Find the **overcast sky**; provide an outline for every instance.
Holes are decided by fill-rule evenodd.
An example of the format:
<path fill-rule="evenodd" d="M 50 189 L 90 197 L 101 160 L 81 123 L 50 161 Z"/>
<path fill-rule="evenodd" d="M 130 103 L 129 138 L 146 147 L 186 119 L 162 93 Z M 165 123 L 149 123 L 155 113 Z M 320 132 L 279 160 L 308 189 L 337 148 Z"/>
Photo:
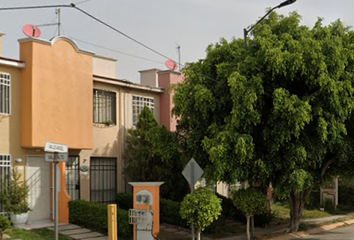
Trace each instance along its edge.
<path fill-rule="evenodd" d="M 0 0 L 0 7 L 6 7 L 80 3 L 77 6 L 135 39 L 178 62 L 177 44 L 181 50 L 181 63 L 197 61 L 205 57 L 205 50 L 208 45 L 219 41 L 222 37 L 228 39 L 243 37 L 243 28 L 254 24 L 260 17 L 264 15 L 267 8 L 276 6 L 284 0 L 91 0 L 84 2 L 84 0 Z M 97 54 L 117 59 L 117 78 L 136 82 L 140 81 L 138 71 L 151 68 L 167 69 L 164 63 L 166 59 L 150 51 L 95 21 L 77 10 L 64 7 L 61 11 L 61 34 L 74 38 L 81 49 L 93 51 Z M 6 34 L 3 41 L 3 56 L 11 58 L 19 59 L 19 48 L 17 40 L 26 36 L 22 33 L 22 27 L 27 24 L 32 24 L 36 25 L 52 23 L 56 21 L 55 9 L 0 11 L 0 31 Z M 287 15 L 292 11 L 297 11 L 302 17 L 302 24 L 312 27 L 318 16 L 324 18 L 326 24 L 341 19 L 347 26 L 354 26 L 354 0 L 298 0 L 295 3 L 278 10 L 278 13 Z M 57 26 L 40 27 L 42 34 L 41 38 L 49 40 L 57 34 Z M 114 50 L 112 51 L 91 45 L 97 45 Z M 133 57 L 126 54 L 137 56 Z"/>

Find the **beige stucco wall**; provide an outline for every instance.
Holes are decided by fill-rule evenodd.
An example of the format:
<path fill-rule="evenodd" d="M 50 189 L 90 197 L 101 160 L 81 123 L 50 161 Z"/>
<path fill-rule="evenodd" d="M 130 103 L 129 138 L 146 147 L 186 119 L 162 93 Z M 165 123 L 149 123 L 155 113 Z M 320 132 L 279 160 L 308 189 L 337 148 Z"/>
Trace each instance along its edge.
<path fill-rule="evenodd" d="M 72 41 L 66 38 L 59 37 L 50 42 L 33 39 L 28 39 L 20 40 L 20 52 L 21 60 L 26 61 L 26 66 L 23 72 L 22 105 L 23 103 L 22 120 L 22 147 L 43 147 L 47 141 L 67 144 L 72 149 L 89 149 L 93 147 L 92 125 L 92 116 L 93 112 L 92 105 L 93 94 L 92 90 L 93 86 L 92 74 L 93 64 L 92 54 L 80 51 Z"/>
<path fill-rule="evenodd" d="M 140 83 L 143 85 L 155 87 L 158 87 L 158 75 L 157 73 L 161 70 L 157 69 L 147 69 L 149 70 L 145 70 L 139 71 L 140 75 Z"/>
<path fill-rule="evenodd" d="M 112 78 L 116 78 L 117 73 L 116 72 L 116 68 L 117 60 L 115 59 L 98 56 L 96 54 L 93 59 L 93 74 L 95 75 L 107 77 Z"/>
<path fill-rule="evenodd" d="M 116 157 L 118 161 L 117 168 L 117 192 L 124 192 L 126 184 L 124 181 L 124 177 L 122 171 L 124 166 L 123 157 L 125 146 L 125 139 L 127 135 L 127 130 L 133 126 L 132 119 L 132 96 L 135 95 L 153 97 L 155 104 L 155 117 L 159 123 L 160 99 L 161 93 L 157 93 L 125 87 L 99 82 L 94 82 L 94 88 L 108 91 L 112 91 L 116 93 L 117 119 L 117 124 L 108 126 L 104 124 L 94 124 L 93 130 L 94 142 L 94 146 L 92 150 L 84 150 L 80 152 L 80 164 L 90 165 L 90 157 Z M 90 181 L 89 176 L 81 175 L 80 181 L 81 185 L 80 195 L 81 199 L 90 200 Z"/>

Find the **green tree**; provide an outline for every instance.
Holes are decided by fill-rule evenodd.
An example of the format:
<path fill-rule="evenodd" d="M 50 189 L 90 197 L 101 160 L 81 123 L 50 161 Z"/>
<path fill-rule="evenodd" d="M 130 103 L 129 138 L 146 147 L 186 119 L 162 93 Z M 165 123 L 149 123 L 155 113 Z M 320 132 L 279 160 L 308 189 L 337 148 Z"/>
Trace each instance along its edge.
<path fill-rule="evenodd" d="M 180 118 L 178 129 L 185 154 L 193 155 L 204 169 L 207 177 L 216 180 L 231 183 L 238 181 L 261 181 L 266 184 L 272 182 L 275 189 L 289 197 L 291 206 L 290 231 L 297 231 L 306 199 L 314 187 L 318 187 L 328 178 L 353 165 L 351 158 L 353 152 L 351 136 L 352 129 L 351 118 L 354 106 L 353 90 L 354 70 L 354 33 L 347 28 L 338 20 L 324 27 L 320 18 L 312 28 L 300 25 L 300 16 L 296 13 L 292 13 L 287 17 L 273 13 L 252 30 L 253 38 L 249 39 L 247 49 L 242 39 L 234 39 L 228 43 L 224 38 L 218 43 L 208 46 L 206 58 L 195 63 L 188 64 L 184 71 L 185 81 L 177 86 L 174 101 L 175 105 L 174 114 Z"/>
<path fill-rule="evenodd" d="M 144 107 L 139 117 L 139 120 L 136 127 L 128 130 L 127 145 L 124 156 L 125 162 L 124 173 L 128 176 L 131 181 L 163 181 L 164 183 L 161 188 L 161 197 L 180 201 L 188 191 L 188 185 L 181 174 L 175 174 L 181 172 L 182 172 L 183 164 L 180 158 L 179 146 L 177 140 L 176 134 L 167 130 L 165 126 L 158 125 L 151 111 L 148 107 Z"/>
<path fill-rule="evenodd" d="M 216 196 L 210 189 L 206 188 L 199 188 L 195 191 L 185 196 L 181 204 L 180 214 L 183 219 L 186 219 L 189 224 L 193 223 L 197 230 L 197 239 L 200 240 L 200 233 L 214 221 L 218 219 L 218 217 L 221 213 L 222 208 L 221 207 L 221 199 Z"/>
<path fill-rule="evenodd" d="M 254 215 L 257 214 L 262 213 L 266 211 L 266 206 L 267 200 L 263 193 L 260 191 L 256 189 L 252 188 L 247 188 L 249 189 L 242 189 L 234 192 L 233 197 L 233 202 L 235 206 L 238 209 L 246 216 L 247 220 L 247 228 L 246 226 L 247 238 L 248 240 L 254 237 Z M 250 222 L 252 219 L 252 227 L 250 223 Z M 251 233 L 250 231 L 251 228 Z"/>

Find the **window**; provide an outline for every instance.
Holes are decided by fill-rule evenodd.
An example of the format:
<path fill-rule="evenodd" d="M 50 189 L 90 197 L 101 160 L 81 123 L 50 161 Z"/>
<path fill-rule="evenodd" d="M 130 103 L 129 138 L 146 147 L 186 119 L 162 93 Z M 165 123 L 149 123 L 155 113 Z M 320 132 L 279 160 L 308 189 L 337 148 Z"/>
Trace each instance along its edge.
<path fill-rule="evenodd" d="M 109 203 L 115 203 L 115 200 L 117 192 L 117 158 L 111 157 L 91 157 L 90 170 L 90 201 L 92 202 L 108 204 Z"/>
<path fill-rule="evenodd" d="M 11 156 L 9 155 L 1 155 L 0 153 L 0 182 L 2 182 L 4 184 L 10 184 L 11 176 Z M 0 213 L 1 215 L 5 214 L 5 213 L 2 207 L 2 203 L 0 201 Z M 1 184 L 0 187 L 1 189 Z"/>
<path fill-rule="evenodd" d="M 133 124 L 135 127 L 139 119 L 139 116 L 144 106 L 147 106 L 154 114 L 154 99 L 150 97 L 137 96 L 133 96 L 132 108 L 133 112 Z"/>
<path fill-rule="evenodd" d="M 11 102 L 10 104 L 11 96 L 11 76 L 8 74 L 4 73 L 0 73 L 0 114 L 4 114 L 8 115 L 11 114 Z"/>
<path fill-rule="evenodd" d="M 93 108 L 94 114 L 94 123 L 116 124 L 116 93 L 114 92 L 107 91 L 94 89 L 94 110 Z"/>

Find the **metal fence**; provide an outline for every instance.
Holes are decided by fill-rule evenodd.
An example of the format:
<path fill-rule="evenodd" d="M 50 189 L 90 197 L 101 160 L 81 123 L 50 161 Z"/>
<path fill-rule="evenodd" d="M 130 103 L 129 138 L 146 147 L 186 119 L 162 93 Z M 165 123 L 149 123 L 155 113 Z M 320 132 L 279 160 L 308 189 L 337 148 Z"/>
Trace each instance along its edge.
<path fill-rule="evenodd" d="M 91 157 L 90 172 L 90 201 L 93 202 L 108 204 L 109 203 L 115 203 L 115 201 L 117 190 L 117 158 L 109 157 Z"/>
<path fill-rule="evenodd" d="M 66 185 L 68 193 L 71 197 L 72 200 L 75 200 L 80 199 L 80 183 L 79 164 L 79 156 L 69 156 L 68 161 L 66 164 Z"/>
<path fill-rule="evenodd" d="M 11 180 L 11 169 L 12 171 L 11 164 L 11 156 L 9 155 L 1 155 L 0 153 L 0 192 L 2 189 L 2 187 L 9 185 Z M 0 200 L 0 214 L 6 214 L 6 213 L 3 209 L 2 203 Z"/>

